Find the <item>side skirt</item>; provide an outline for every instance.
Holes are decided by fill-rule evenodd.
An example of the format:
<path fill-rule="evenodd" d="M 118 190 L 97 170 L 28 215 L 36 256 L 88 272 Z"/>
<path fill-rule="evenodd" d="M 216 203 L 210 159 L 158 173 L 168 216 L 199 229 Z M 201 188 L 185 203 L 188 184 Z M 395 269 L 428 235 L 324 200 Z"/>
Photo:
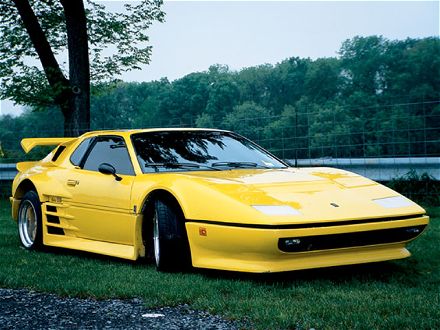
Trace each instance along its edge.
<path fill-rule="evenodd" d="M 42 208 L 43 238 L 43 245 L 64 248 L 88 252 L 115 257 L 131 260 L 136 260 L 140 257 L 145 257 L 145 248 L 142 241 L 142 224 L 143 218 L 140 214 L 133 216 L 136 221 L 134 235 L 132 239 L 133 245 L 119 244 L 76 237 L 78 229 L 68 222 L 74 218 L 66 213 L 65 209 L 70 205 L 63 205 L 48 203 L 43 203 Z"/>
<path fill-rule="evenodd" d="M 137 249 L 133 246 L 104 242 L 100 241 L 96 241 L 73 237 L 48 234 L 46 234 L 44 238 L 44 245 L 78 250 L 100 254 L 115 257 L 132 260 L 136 260 L 138 256 Z"/>

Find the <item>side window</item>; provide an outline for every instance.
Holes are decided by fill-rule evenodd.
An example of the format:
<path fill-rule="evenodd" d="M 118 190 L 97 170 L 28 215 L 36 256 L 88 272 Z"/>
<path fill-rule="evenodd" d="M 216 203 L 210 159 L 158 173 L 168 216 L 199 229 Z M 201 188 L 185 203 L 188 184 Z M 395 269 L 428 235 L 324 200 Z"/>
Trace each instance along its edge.
<path fill-rule="evenodd" d="M 81 161 L 90 144 L 93 140 L 92 138 L 88 138 L 81 142 L 80 144 L 72 154 L 70 158 L 71 163 L 76 166 L 80 166 Z"/>
<path fill-rule="evenodd" d="M 97 171 L 100 164 L 104 163 L 108 163 L 115 167 L 117 174 L 134 175 L 134 171 L 130 159 L 124 140 L 120 137 L 112 136 L 104 136 L 98 138 L 92 149 L 88 155 L 83 167 L 84 170 Z"/>

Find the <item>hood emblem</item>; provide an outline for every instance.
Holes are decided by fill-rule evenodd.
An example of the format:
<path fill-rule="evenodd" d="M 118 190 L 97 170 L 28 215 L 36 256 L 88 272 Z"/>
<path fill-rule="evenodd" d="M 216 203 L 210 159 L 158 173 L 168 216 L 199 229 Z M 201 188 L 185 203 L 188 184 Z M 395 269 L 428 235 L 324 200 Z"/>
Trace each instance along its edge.
<path fill-rule="evenodd" d="M 335 203 L 334 204 L 333 202 L 329 204 L 334 207 L 339 207 L 339 205 Z"/>

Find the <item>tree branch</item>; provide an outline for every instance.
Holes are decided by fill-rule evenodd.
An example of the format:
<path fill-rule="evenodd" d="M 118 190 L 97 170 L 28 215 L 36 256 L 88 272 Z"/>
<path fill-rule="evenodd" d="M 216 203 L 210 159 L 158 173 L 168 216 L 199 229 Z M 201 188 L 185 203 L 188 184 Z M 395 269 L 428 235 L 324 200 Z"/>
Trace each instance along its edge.
<path fill-rule="evenodd" d="M 39 57 L 50 86 L 51 86 L 55 96 L 55 102 L 58 103 L 64 98 L 60 96 L 68 91 L 69 85 L 69 80 L 64 75 L 54 55 L 50 45 L 44 33 L 32 8 L 28 0 L 13 0 L 34 47 Z"/>

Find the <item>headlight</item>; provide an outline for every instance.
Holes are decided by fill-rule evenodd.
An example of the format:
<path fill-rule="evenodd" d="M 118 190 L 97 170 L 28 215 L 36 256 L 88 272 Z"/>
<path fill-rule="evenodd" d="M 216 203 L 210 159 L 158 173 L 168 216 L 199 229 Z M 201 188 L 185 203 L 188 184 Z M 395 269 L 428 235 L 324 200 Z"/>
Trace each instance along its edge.
<path fill-rule="evenodd" d="M 300 215 L 301 213 L 297 210 L 289 206 L 285 205 L 252 205 L 252 207 L 261 212 L 267 215 L 281 216 L 290 215 Z"/>
<path fill-rule="evenodd" d="M 388 208 L 396 208 L 405 207 L 409 206 L 414 205 L 413 202 L 406 198 L 402 196 L 394 196 L 396 197 L 392 197 L 377 199 L 372 200 L 377 204 L 383 207 Z"/>

